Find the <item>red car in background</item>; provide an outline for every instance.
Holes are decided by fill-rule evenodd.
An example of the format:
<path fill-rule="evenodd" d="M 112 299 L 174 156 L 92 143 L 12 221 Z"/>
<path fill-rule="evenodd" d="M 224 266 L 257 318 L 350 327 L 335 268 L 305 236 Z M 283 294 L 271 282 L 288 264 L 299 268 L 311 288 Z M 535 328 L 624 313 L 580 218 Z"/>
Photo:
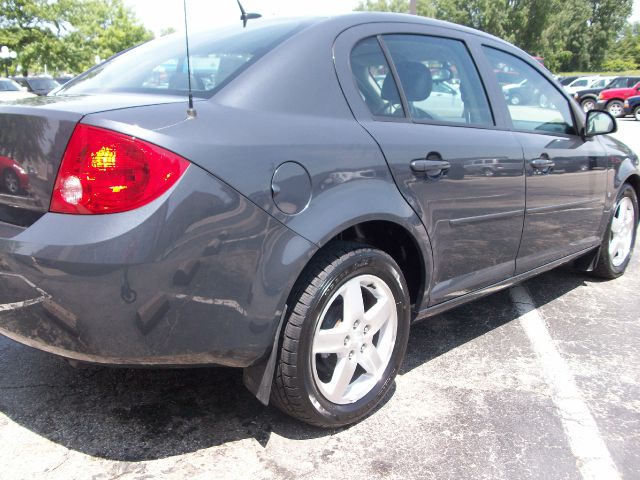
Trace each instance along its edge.
<path fill-rule="evenodd" d="M 630 88 L 619 88 L 604 90 L 599 94 L 596 106 L 597 109 L 605 110 L 615 117 L 619 117 L 624 116 L 624 102 L 627 98 L 640 94 L 640 82 L 639 82 Z"/>
<path fill-rule="evenodd" d="M 0 177 L 2 190 L 13 195 L 17 194 L 22 191 L 26 190 L 29 184 L 29 180 L 28 173 L 17 163 L 8 157 L 0 156 Z"/>

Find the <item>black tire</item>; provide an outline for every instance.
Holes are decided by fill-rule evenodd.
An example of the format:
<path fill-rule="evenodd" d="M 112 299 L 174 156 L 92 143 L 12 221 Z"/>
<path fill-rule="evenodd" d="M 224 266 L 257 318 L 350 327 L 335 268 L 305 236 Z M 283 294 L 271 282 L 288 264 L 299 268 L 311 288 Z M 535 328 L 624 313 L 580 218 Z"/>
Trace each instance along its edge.
<path fill-rule="evenodd" d="M 370 414 L 388 393 L 405 355 L 410 327 L 410 303 L 407 286 L 401 271 L 395 261 L 384 252 L 361 244 L 346 242 L 336 242 L 326 247 L 309 264 L 294 288 L 289 303 L 290 310 L 284 327 L 271 398 L 274 404 L 285 413 L 306 423 L 321 427 L 337 427 L 355 423 Z M 316 384 L 312 364 L 312 344 L 318 323 L 326 306 L 334 295 L 348 280 L 364 274 L 373 275 L 382 280 L 390 289 L 394 297 L 398 320 L 395 343 L 387 366 L 377 383 L 360 400 L 347 404 L 333 403 L 324 396 Z"/>
<path fill-rule="evenodd" d="M 613 116 L 617 118 L 623 117 L 624 115 L 624 103 L 618 100 L 612 100 L 606 104 L 606 110 Z M 614 113 L 614 112 L 618 112 L 619 113 Z"/>
<path fill-rule="evenodd" d="M 636 121 L 640 120 L 640 105 L 636 107 L 635 108 L 633 111 L 633 116 Z"/>
<path fill-rule="evenodd" d="M 20 189 L 19 184 L 19 179 L 16 173 L 12 170 L 6 169 L 3 174 L 3 186 L 7 192 L 14 195 L 18 193 Z"/>
<path fill-rule="evenodd" d="M 597 264 L 593 272 L 594 275 L 605 279 L 614 279 L 623 275 L 630 261 L 632 255 L 637 233 L 638 219 L 638 200 L 634 189 L 628 184 L 624 184 L 620 190 L 614 207 L 609 220 L 605 234 L 603 239 Z M 612 239 L 612 230 L 613 220 L 621 200 L 626 197 L 629 198 L 634 208 L 634 221 L 632 242 L 630 251 L 623 263 L 617 266 L 613 262 L 609 250 L 610 243 Z"/>

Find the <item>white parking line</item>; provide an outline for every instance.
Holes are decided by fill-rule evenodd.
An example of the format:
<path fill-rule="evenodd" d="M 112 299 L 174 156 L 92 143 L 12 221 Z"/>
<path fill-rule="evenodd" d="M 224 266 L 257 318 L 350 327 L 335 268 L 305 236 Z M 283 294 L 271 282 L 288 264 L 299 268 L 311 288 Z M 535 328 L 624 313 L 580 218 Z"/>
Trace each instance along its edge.
<path fill-rule="evenodd" d="M 527 335 L 536 354 L 541 362 L 546 380 L 552 390 L 552 398 L 557 409 L 570 446 L 583 480 L 619 480 L 620 476 L 604 441 L 601 436 L 597 425 L 577 386 L 568 366 L 557 350 L 543 319 L 538 312 L 530 295 L 524 286 L 516 286 L 509 291 L 520 315 L 519 321 Z"/>

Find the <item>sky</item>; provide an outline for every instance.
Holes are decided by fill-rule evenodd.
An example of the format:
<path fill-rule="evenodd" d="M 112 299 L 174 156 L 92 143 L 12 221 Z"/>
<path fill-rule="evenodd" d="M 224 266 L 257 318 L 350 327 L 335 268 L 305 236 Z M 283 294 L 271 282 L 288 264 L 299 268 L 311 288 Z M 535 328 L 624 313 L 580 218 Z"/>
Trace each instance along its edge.
<path fill-rule="evenodd" d="M 247 12 L 259 12 L 265 17 L 279 17 L 336 15 L 350 12 L 359 4 L 359 0 L 241 0 Z M 183 19 L 182 0 L 124 0 L 127 5 L 131 7 L 141 21 L 157 35 L 164 29 L 171 27 L 179 31 L 183 29 Z M 187 5 L 190 30 L 195 31 L 217 26 L 239 22 L 239 11 L 236 0 L 187 0 Z M 640 21 L 640 0 L 634 0 L 634 6 L 631 21 Z"/>
<path fill-rule="evenodd" d="M 359 0 L 241 0 L 246 11 L 261 13 L 265 18 L 274 17 L 315 16 L 344 14 L 351 12 L 359 4 Z M 130 6 L 145 26 L 158 34 L 164 29 L 171 27 L 177 30 L 184 30 L 182 0 L 124 0 L 125 5 Z M 187 7 L 189 23 L 189 29 L 195 31 L 222 25 L 227 25 L 239 21 L 240 12 L 236 0 L 187 0 Z"/>

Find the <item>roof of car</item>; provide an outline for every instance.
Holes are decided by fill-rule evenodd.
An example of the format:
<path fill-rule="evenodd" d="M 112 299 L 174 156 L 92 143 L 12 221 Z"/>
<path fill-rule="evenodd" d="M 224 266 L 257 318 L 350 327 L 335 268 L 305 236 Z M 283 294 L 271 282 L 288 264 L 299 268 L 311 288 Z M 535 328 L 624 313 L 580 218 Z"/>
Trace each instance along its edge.
<path fill-rule="evenodd" d="M 346 14 L 329 17 L 320 17 L 316 18 L 320 23 L 329 24 L 341 24 L 348 23 L 352 26 L 368 23 L 390 22 L 409 23 L 455 29 L 461 31 L 497 40 L 504 42 L 504 40 L 487 33 L 468 27 L 446 21 L 420 16 L 400 13 L 378 12 L 354 12 Z"/>

